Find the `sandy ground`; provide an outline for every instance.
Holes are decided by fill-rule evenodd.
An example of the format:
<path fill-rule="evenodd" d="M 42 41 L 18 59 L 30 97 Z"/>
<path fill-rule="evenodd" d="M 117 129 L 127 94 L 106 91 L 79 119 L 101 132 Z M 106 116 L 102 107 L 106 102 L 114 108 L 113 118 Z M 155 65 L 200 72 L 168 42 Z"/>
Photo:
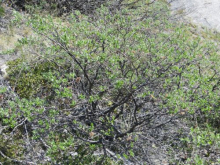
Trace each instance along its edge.
<path fill-rule="evenodd" d="M 168 0 L 168 2 L 171 2 L 171 8 L 174 12 L 179 14 L 189 19 L 193 22 L 209 28 L 217 30 L 219 33 L 220 31 L 220 0 Z"/>

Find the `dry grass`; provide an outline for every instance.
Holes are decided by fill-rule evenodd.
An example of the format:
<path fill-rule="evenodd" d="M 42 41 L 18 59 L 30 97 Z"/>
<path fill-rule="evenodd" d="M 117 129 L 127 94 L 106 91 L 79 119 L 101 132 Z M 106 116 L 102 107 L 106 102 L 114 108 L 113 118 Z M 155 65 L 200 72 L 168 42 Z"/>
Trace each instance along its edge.
<path fill-rule="evenodd" d="M 1 37 L 0 43 L 0 47 L 1 51 L 6 51 L 12 49 L 14 49 L 16 46 L 17 41 L 22 38 L 21 36 L 16 34 L 12 35 L 4 34 L 0 34 L 0 39 Z"/>

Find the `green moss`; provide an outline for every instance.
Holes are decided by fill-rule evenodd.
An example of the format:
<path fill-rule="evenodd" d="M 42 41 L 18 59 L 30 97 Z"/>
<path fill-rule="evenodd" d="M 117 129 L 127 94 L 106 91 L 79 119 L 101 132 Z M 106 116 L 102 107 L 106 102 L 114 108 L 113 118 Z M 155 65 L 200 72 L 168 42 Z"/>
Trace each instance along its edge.
<path fill-rule="evenodd" d="M 35 96 L 38 94 L 42 94 L 42 90 L 45 94 L 45 92 L 49 92 L 52 88 L 52 83 L 45 77 L 45 73 L 57 71 L 57 64 L 53 62 L 49 61 L 41 61 L 36 63 L 34 62 L 28 62 L 24 60 L 20 59 L 16 59 L 16 60 L 8 62 L 8 70 L 7 68 L 8 75 L 8 79 L 12 87 L 14 87 L 18 95 L 23 98 L 30 98 Z"/>
<path fill-rule="evenodd" d="M 0 17 L 4 15 L 5 11 L 3 7 L 1 5 L 0 7 Z"/>
<path fill-rule="evenodd" d="M 3 135 L 0 135 L 0 150 L 6 157 L 2 157 L 2 156 L 0 156 L 0 162 L 4 162 L 4 164 L 9 164 L 12 165 L 12 164 L 16 164 L 15 162 L 13 162 L 9 159 L 8 158 L 15 159 L 19 157 L 19 158 L 22 158 L 23 157 L 24 148 L 21 146 L 24 145 L 24 142 L 22 141 L 22 139 L 21 139 L 21 134 L 16 134 L 13 139 L 13 141 L 10 140 L 6 140 L 6 139 L 5 140 Z M 5 158 L 8 157 L 8 158 Z"/>

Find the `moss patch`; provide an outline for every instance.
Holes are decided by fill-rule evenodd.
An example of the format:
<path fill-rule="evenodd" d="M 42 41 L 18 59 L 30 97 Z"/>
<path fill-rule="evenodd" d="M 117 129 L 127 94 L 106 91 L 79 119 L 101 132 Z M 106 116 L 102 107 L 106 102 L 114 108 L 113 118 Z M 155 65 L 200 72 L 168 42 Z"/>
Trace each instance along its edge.
<path fill-rule="evenodd" d="M 13 61 L 8 62 L 8 68 L 7 70 L 10 84 L 14 87 L 19 96 L 23 98 L 30 98 L 38 95 L 39 92 L 42 97 L 44 94 L 48 95 L 45 93 L 51 92 L 52 88 L 52 84 L 45 75 L 46 73 L 51 72 L 56 72 L 59 68 L 58 64 L 52 61 L 47 61 L 47 60 L 39 62 L 37 65 L 33 62 L 29 62 L 25 61 L 20 58 Z M 64 66 L 63 66 L 64 70 L 70 66 L 68 65 Z M 62 64 L 60 65 L 65 65 L 66 64 Z"/>

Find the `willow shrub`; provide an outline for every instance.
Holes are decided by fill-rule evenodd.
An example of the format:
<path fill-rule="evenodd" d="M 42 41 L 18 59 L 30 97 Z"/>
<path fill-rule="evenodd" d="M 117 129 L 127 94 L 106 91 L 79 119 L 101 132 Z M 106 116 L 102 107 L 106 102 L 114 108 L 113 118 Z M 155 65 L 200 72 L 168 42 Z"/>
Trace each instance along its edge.
<path fill-rule="evenodd" d="M 160 130 L 163 126 L 174 121 L 178 118 L 185 115 L 205 113 L 206 114 L 218 114 L 219 90 L 219 68 L 218 51 L 213 43 L 208 43 L 198 37 L 192 35 L 184 25 L 177 25 L 169 20 L 169 15 L 167 5 L 158 1 L 150 5 L 144 1 L 139 1 L 137 5 L 132 7 L 128 5 L 122 6 L 119 11 L 103 7 L 91 17 L 83 15 L 78 12 L 68 17 L 65 21 L 60 19 L 55 20 L 49 16 L 34 15 L 28 22 L 38 35 L 37 39 L 29 38 L 28 42 L 24 43 L 24 53 L 33 54 L 26 61 L 22 61 L 18 71 L 12 64 L 9 71 L 9 80 L 14 86 L 16 91 L 22 91 L 23 99 L 15 101 L 13 113 L 21 110 L 20 117 L 27 119 L 32 128 L 28 130 L 31 135 L 31 142 L 41 141 L 46 154 L 53 163 L 70 163 L 83 161 L 82 165 L 93 162 L 110 164 L 108 157 L 119 163 L 130 161 L 136 162 L 141 161 L 149 162 L 145 150 L 153 147 L 151 142 L 141 137 L 150 135 L 154 140 L 157 146 L 163 145 L 159 139 L 165 136 Z M 36 74 L 41 79 L 32 80 Z M 48 68 L 47 64 L 43 70 L 44 63 L 54 66 Z M 30 87 L 37 91 L 29 93 Z M 173 139 L 172 132 L 168 138 Z M 29 99 L 24 99 L 27 94 Z"/>

